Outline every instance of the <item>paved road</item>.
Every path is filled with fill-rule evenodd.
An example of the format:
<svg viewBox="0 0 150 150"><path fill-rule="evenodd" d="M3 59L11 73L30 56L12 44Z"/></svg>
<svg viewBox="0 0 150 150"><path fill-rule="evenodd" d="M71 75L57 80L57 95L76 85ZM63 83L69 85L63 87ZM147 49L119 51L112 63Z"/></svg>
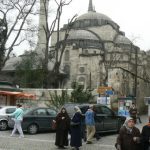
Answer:
<svg viewBox="0 0 150 150"><path fill-rule="evenodd" d="M10 137L10 135L11 131L0 131L0 150L57 150L57 147L55 147L54 142L55 137L55 133L42 133L35 135L31 135L25 134L25 138L18 138L18 136L14 137ZM114 145L114 144L117 134L112 134L110 135L104 135L103 138L98 141L94 140L94 142L92 145L88 145L83 142L83 146L82 146L81 150L97 150L101 148L101 150L115 150ZM66 148L69 149L70 149L70 147Z"/></svg>
<svg viewBox="0 0 150 150"><path fill-rule="evenodd" d="M57 150L57 149L54 144L55 137L55 133L40 133L36 135L33 135L25 134L25 138L19 139L17 135L17 137L10 137L11 131L0 131L0 150ZM94 143L90 145L85 144L85 142L83 142L83 147L82 145L81 150L115 150L114 145L114 144L116 140L117 134L113 133L108 135L109 134L103 135L103 137L98 141L94 140ZM144 124L147 122L145 120L148 118L144 117L143 116L142 121L144 123L136 125L141 129L143 125ZM66 149L70 149L70 147L69 147Z"/></svg>

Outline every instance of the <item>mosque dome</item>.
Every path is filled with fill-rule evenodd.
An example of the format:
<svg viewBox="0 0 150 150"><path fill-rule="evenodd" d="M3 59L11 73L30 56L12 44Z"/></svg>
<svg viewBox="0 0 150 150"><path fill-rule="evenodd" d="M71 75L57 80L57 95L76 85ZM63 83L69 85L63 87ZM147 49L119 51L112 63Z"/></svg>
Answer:
<svg viewBox="0 0 150 150"><path fill-rule="evenodd" d="M16 65L21 62L22 58L20 57L13 57L7 60L5 65L2 70L5 71L12 71L16 69Z"/></svg>
<svg viewBox="0 0 150 150"><path fill-rule="evenodd" d="M105 15L101 13L97 13L94 9L93 5L92 4L92 0L90 0L89 3L89 5L88 12L78 17L74 23L73 29L74 28L84 28L96 26L108 25L108 24L112 26L113 28L118 29L119 27L112 19Z"/></svg>
<svg viewBox="0 0 150 150"><path fill-rule="evenodd" d="M71 39L69 40L74 39L82 39L85 40L83 39L90 40L94 40L99 41L98 37L95 36L97 35L95 35L89 31L85 30L74 30L70 31L68 39Z"/></svg>
<svg viewBox="0 0 150 150"><path fill-rule="evenodd" d="M98 13L94 11L89 11L89 12L82 15L77 18L77 22L79 20L107 20L111 21L111 18L110 18L105 15L101 13Z"/></svg>

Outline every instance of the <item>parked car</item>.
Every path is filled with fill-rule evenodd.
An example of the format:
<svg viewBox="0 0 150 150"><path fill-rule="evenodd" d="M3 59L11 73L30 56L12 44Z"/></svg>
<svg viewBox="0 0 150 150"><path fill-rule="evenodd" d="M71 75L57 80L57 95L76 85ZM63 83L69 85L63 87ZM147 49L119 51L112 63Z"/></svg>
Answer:
<svg viewBox="0 0 150 150"><path fill-rule="evenodd" d="M54 109L42 107L37 107L39 108L34 108L29 110L25 112L23 118L22 127L23 131L26 131L31 134L35 134L39 131L53 130L52 127L52 122L54 118L55 120L55 118L57 114L57 113ZM13 129L14 123L13 119L10 118L8 122L8 126Z"/></svg>
<svg viewBox="0 0 150 150"><path fill-rule="evenodd" d="M16 110L16 106L0 106L0 130L2 131L7 130L8 126L8 115L12 113Z"/></svg>
<svg viewBox="0 0 150 150"><path fill-rule="evenodd" d="M94 110L96 114L95 119L96 131L97 133L108 132L114 132L119 131L120 128L123 124L126 118L127 117L121 116L119 116L114 113L111 109L104 105L98 104L94 104L93 107L94 105ZM74 113L74 106L78 106L81 110L83 115L83 119L85 113L88 109L90 104L65 104L64 106L66 109L70 117L72 118L72 117Z"/></svg>

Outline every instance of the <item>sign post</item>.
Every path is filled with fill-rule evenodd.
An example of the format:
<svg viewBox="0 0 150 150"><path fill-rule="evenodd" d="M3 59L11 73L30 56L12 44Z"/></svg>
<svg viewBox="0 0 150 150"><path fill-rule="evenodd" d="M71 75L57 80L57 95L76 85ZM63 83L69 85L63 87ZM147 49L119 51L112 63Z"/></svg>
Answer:
<svg viewBox="0 0 150 150"><path fill-rule="evenodd" d="M148 116L150 116L150 97L145 97L144 99L145 105L148 105Z"/></svg>

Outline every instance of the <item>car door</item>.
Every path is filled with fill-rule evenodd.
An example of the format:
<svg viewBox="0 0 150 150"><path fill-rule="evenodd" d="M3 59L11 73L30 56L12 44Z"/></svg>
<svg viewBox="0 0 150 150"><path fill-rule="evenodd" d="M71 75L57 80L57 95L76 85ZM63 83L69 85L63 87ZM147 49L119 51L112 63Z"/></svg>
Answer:
<svg viewBox="0 0 150 150"><path fill-rule="evenodd" d="M52 121L55 120L57 113L56 111L49 108L47 110L49 117L49 119L48 124L47 124L50 129L52 129Z"/></svg>
<svg viewBox="0 0 150 150"><path fill-rule="evenodd" d="M98 104L97 106L94 106L94 110L96 114L95 117L95 121L96 131L99 132L103 131L104 129L104 115L102 113L101 108Z"/></svg>
<svg viewBox="0 0 150 150"><path fill-rule="evenodd" d="M104 118L103 122L104 120L104 129L105 131L110 130L117 130L118 124L118 120L116 116L115 115L112 110L105 106L101 106L102 113L103 113Z"/></svg>
<svg viewBox="0 0 150 150"><path fill-rule="evenodd" d="M49 119L50 121L50 115L48 115L46 108L39 108L35 110L34 111L33 113L35 117L35 121L38 125L40 129L45 129L49 128L50 124L49 126L50 122Z"/></svg>

